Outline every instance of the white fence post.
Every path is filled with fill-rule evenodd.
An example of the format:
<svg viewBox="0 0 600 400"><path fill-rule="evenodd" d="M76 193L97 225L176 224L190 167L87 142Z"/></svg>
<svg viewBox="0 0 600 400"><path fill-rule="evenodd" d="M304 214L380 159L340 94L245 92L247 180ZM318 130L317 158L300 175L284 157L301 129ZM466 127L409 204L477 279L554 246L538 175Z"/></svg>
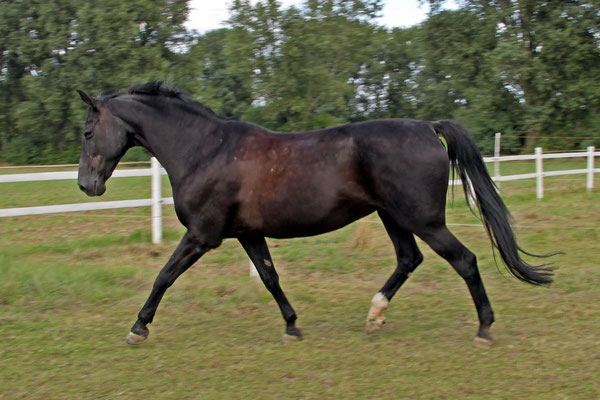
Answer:
<svg viewBox="0 0 600 400"><path fill-rule="evenodd" d="M543 168L543 152L541 147L536 147L535 150L536 160L535 158L536 168L536 180L537 198L541 200L544 196Z"/></svg>
<svg viewBox="0 0 600 400"><path fill-rule="evenodd" d="M152 242L156 244L162 242L162 192L160 164L156 158L152 156L151 161L151 188L152 210Z"/></svg>
<svg viewBox="0 0 600 400"><path fill-rule="evenodd" d="M495 134L494 153L494 176L496 179L496 184L499 189L500 186L500 181L498 180L500 177L500 158L499 160L501 149L501 133L499 132Z"/></svg>
<svg viewBox="0 0 600 400"><path fill-rule="evenodd" d="M588 146L587 149L588 153L587 158L587 183L586 187L588 191L592 191L594 184L594 158L595 146Z"/></svg>
<svg viewBox="0 0 600 400"><path fill-rule="evenodd" d="M249 276L252 277L258 277L259 275L259 274L255 266L251 260L249 260Z"/></svg>
<svg viewBox="0 0 600 400"><path fill-rule="evenodd" d="M474 187L472 182L470 178L467 177L467 183L466 183L469 187L468 195L467 197L468 203L470 208L475 208L477 205L476 197Z"/></svg>

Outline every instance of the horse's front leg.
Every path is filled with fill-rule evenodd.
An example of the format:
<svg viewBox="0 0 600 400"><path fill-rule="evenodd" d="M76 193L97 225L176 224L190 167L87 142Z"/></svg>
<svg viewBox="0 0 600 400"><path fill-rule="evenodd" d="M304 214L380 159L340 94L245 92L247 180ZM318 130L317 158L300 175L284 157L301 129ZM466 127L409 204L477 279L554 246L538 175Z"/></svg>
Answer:
<svg viewBox="0 0 600 400"><path fill-rule="evenodd" d="M159 273L155 281L151 292L146 302L139 313L136 321L126 339L127 343L133 345L139 344L148 338L149 331L146 325L152 322L158 306L166 290L174 283L177 278L191 266L205 253L209 250L219 245L209 245L206 240L203 240L202 235L192 234L189 230L184 236L169 260Z"/></svg>
<svg viewBox="0 0 600 400"><path fill-rule="evenodd" d="M261 236L254 236L251 235L238 238L257 270L261 279L266 287L271 293L276 301L286 322L286 330L281 341L286 342L301 340L302 335L300 331L295 325L297 317L295 312L286 297L279 284L279 278L274 266L265 238Z"/></svg>

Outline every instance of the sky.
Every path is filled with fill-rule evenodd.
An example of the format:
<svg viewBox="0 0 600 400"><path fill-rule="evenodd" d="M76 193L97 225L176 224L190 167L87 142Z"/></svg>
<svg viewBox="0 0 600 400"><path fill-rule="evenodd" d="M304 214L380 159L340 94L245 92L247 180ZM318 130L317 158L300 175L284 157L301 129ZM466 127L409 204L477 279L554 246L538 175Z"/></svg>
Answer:
<svg viewBox="0 0 600 400"><path fill-rule="evenodd" d="M190 0L190 14L185 26L189 29L194 29L202 33L214 29L221 28L225 26L224 22L228 17L228 8L231 3L231 0ZM419 0L385 0L381 18L379 20L381 24L389 28L398 27L408 27L419 23L424 20L429 9L427 5L419 5ZM302 0L279 0L283 7L302 4ZM452 0L446 3L446 8L456 9L456 3Z"/></svg>

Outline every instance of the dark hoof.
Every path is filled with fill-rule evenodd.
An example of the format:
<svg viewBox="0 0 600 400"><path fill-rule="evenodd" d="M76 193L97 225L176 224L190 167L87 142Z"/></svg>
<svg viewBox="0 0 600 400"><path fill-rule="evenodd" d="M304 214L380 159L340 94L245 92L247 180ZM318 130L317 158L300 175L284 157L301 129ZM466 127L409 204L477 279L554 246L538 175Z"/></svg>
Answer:
<svg viewBox="0 0 600 400"><path fill-rule="evenodd" d="M379 319L375 318L367 320L366 326L366 330L368 334L371 334L375 332L380 329L385 322L385 317L383 317Z"/></svg>
<svg viewBox="0 0 600 400"><path fill-rule="evenodd" d="M302 339L301 336L292 335L285 333L284 333L281 340L283 344L284 343L287 343L300 341Z"/></svg>
<svg viewBox="0 0 600 400"><path fill-rule="evenodd" d="M490 338L485 338L478 336L476 336L473 341L473 345L476 347L481 348L490 348L494 345L494 341Z"/></svg>
<svg viewBox="0 0 600 400"><path fill-rule="evenodd" d="M138 345L144 342L148 337L149 333L149 329L146 327L144 327L142 332L138 333L135 333L132 331L129 332L126 338L126 343L130 345Z"/></svg>
<svg viewBox="0 0 600 400"><path fill-rule="evenodd" d="M298 328L294 327L292 328L288 328L282 337L282 343L296 342L302 340L302 336L301 332Z"/></svg>

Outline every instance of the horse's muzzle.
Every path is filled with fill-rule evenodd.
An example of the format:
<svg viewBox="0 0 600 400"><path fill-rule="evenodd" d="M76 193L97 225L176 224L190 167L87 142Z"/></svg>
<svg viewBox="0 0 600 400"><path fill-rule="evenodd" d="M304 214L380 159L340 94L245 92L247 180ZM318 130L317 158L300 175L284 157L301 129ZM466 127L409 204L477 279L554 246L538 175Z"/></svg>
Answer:
<svg viewBox="0 0 600 400"><path fill-rule="evenodd" d="M106 185L103 183L99 182L96 180L85 185L84 183L78 182L78 185L81 191L82 191L87 195L91 197L96 196L101 196L106 190Z"/></svg>

